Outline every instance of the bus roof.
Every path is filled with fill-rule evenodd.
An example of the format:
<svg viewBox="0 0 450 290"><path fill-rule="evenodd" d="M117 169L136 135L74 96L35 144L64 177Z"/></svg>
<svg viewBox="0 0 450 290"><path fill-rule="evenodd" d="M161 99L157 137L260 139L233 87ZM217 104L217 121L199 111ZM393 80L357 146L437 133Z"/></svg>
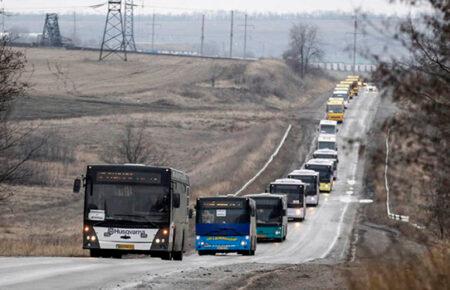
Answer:
<svg viewBox="0 0 450 290"><path fill-rule="evenodd" d="M316 159L311 159L305 164L310 165L323 165L334 166L334 161L332 159L328 159L314 158Z"/></svg>
<svg viewBox="0 0 450 290"><path fill-rule="evenodd" d="M329 98L328 101L329 102L335 102L340 103L345 101L345 98L343 97L337 96L333 96Z"/></svg>
<svg viewBox="0 0 450 290"><path fill-rule="evenodd" d="M235 199L248 199L248 197L244 196L225 195L224 195L220 196L216 196L202 197L197 198L197 200L218 200Z"/></svg>
<svg viewBox="0 0 450 290"><path fill-rule="evenodd" d="M330 155L337 156L337 152L336 150L328 149L319 149L315 151L314 151L313 155L319 154L324 155Z"/></svg>
<svg viewBox="0 0 450 290"><path fill-rule="evenodd" d="M339 87L337 90L336 88L333 92L333 94L348 94L348 91L346 90L341 90Z"/></svg>
<svg viewBox="0 0 450 290"><path fill-rule="evenodd" d="M282 184L287 185L306 185L305 183L301 182L302 181L296 179L282 178L283 179L278 179L270 183L271 184L278 185Z"/></svg>
<svg viewBox="0 0 450 290"><path fill-rule="evenodd" d="M260 193L256 194L249 194L244 196L244 197L253 198L263 198L280 199L286 199L286 196L281 194L277 194L263 193Z"/></svg>
<svg viewBox="0 0 450 290"><path fill-rule="evenodd" d="M320 123L320 125L332 125L337 126L337 121L329 120L321 120Z"/></svg>
<svg viewBox="0 0 450 290"><path fill-rule="evenodd" d="M336 136L333 134L320 134L318 138L318 142L336 142Z"/></svg>
<svg viewBox="0 0 450 290"><path fill-rule="evenodd" d="M319 176L319 173L313 170L305 169L297 169L299 170L295 170L288 174L288 176L298 175L301 176Z"/></svg>
<svg viewBox="0 0 450 290"><path fill-rule="evenodd" d="M329 98L327 104L328 105L343 105L344 101L343 100L339 98L340 99L336 98Z"/></svg>

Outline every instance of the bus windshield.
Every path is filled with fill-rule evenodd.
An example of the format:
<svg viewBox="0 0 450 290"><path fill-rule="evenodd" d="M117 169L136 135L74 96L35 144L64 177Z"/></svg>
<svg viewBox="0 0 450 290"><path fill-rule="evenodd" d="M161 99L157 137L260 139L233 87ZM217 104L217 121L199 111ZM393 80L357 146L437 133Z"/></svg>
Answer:
<svg viewBox="0 0 450 290"><path fill-rule="evenodd" d="M250 221L250 215L249 210L242 208L202 208L198 214L198 223L201 224L248 224Z"/></svg>
<svg viewBox="0 0 450 290"><path fill-rule="evenodd" d="M318 142L318 149L327 149L336 150L336 144L335 142L331 142L322 141Z"/></svg>
<svg viewBox="0 0 450 290"><path fill-rule="evenodd" d="M283 194L287 195L287 200L288 204L302 204L303 202L303 195L300 193L302 192L301 188L297 185L272 185L271 188L271 193L282 194Z"/></svg>
<svg viewBox="0 0 450 290"><path fill-rule="evenodd" d="M336 159L336 156L335 155L327 154L314 154L314 158L323 159Z"/></svg>
<svg viewBox="0 0 450 290"><path fill-rule="evenodd" d="M330 182L331 178L331 169L329 166L319 165L308 165L308 163L305 167L308 169L313 170L319 173L319 181L322 182Z"/></svg>
<svg viewBox="0 0 450 290"><path fill-rule="evenodd" d="M316 193L316 177L314 176L295 176L295 179L298 179L302 181L303 182L308 184L306 191L306 194L309 195L315 195Z"/></svg>
<svg viewBox="0 0 450 290"><path fill-rule="evenodd" d="M280 199L268 198L262 199L264 198L259 198L255 199L257 211L256 215L257 224L266 224L281 223L282 221L283 210L281 201Z"/></svg>
<svg viewBox="0 0 450 290"><path fill-rule="evenodd" d="M334 113L342 113L344 110L343 106L341 105L327 105L327 112Z"/></svg>
<svg viewBox="0 0 450 290"><path fill-rule="evenodd" d="M335 134L336 132L336 127L332 125L321 125L320 128L320 133L331 134Z"/></svg>
<svg viewBox="0 0 450 290"><path fill-rule="evenodd" d="M105 220L124 221L128 221L142 223L165 223L169 222L170 204L169 188L163 186L119 184L102 184L94 183L91 188L89 183L86 203L87 209L86 215L92 210L99 210L104 211Z"/></svg>

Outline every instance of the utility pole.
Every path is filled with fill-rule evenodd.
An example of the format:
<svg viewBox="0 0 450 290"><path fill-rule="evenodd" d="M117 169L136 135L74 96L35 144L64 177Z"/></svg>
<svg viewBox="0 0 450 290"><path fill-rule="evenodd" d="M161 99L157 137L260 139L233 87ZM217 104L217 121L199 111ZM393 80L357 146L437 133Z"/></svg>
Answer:
<svg viewBox="0 0 450 290"><path fill-rule="evenodd" d="M1 12L2 16L2 32L4 35L5 31L5 9L4 2L5 1L1 0L2 4Z"/></svg>
<svg viewBox="0 0 450 290"><path fill-rule="evenodd" d="M233 42L233 37L234 21L234 12L232 9L231 14L231 19L230 36L230 44L229 53L229 57L232 58Z"/></svg>
<svg viewBox="0 0 450 290"><path fill-rule="evenodd" d="M102 41L100 51L99 61L101 61L113 54L116 54L120 57L125 61L127 60L127 53L125 47L125 36L123 23L122 18L122 0L108 0L108 9ZM123 53L123 56L120 54Z"/></svg>
<svg viewBox="0 0 450 290"><path fill-rule="evenodd" d="M356 51L357 33L357 15L355 12L354 21L354 28L353 50L353 75L355 75L356 69Z"/></svg>
<svg viewBox="0 0 450 290"><path fill-rule="evenodd" d="M151 44L151 48L152 52L154 52L154 48L155 32L155 13L153 10L152 19L152 31Z"/></svg>
<svg viewBox="0 0 450 290"><path fill-rule="evenodd" d="M202 18L201 35L201 42L200 51L200 55L203 56L204 52L204 37L205 39L204 35L205 21L205 16L203 13Z"/></svg>
<svg viewBox="0 0 450 290"><path fill-rule="evenodd" d="M74 10L73 15L73 37L72 35L73 39L73 42L75 42L77 31L77 22L76 13Z"/></svg>
<svg viewBox="0 0 450 290"><path fill-rule="evenodd" d="M244 25L239 25L244 27L244 37L243 54L243 55L244 60L247 56L247 48L248 32L248 28L254 28L254 25L249 25L248 22L248 16L249 15L245 14L244 19Z"/></svg>
<svg viewBox="0 0 450 290"><path fill-rule="evenodd" d="M134 0L125 0L124 9L124 23L125 45L125 50L134 51L136 51L136 48L134 36Z"/></svg>

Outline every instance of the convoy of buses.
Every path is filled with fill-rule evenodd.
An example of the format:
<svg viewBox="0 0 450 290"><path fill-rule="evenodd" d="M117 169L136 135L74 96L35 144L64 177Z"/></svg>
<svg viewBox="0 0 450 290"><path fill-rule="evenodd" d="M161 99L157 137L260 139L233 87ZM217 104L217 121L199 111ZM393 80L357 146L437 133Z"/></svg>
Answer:
<svg viewBox="0 0 450 290"><path fill-rule="evenodd" d="M142 253L168 260L182 260L189 235L189 219L193 217L193 212L189 207L190 186L189 177L182 172L174 169L133 164L122 165L91 165L87 167L86 175L74 181L74 192L79 192L84 187L83 248L89 250L91 257L114 257L118 258L127 253ZM254 255L258 241L271 241L282 242L287 239L288 221L305 221L308 206L319 206L321 192L331 192L337 176L338 150L336 137L338 133L338 122L344 122L345 110L350 100L357 95L363 83L358 76L351 76L337 85L327 104L326 119L320 122L316 149L313 153L312 159L306 161L303 167L293 171L285 178L275 180L268 185L265 193L237 196L233 195L198 198L196 202L195 235L195 248L199 255L214 255L218 253L236 253L244 255Z"/></svg>

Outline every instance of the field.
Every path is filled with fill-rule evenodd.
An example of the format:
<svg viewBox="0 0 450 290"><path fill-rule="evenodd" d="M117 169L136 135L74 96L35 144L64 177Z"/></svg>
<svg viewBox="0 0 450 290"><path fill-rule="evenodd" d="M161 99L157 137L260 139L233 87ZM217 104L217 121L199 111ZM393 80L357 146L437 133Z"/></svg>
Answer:
<svg viewBox="0 0 450 290"><path fill-rule="evenodd" d="M276 60L264 60L253 62L197 59L174 57L131 55L127 63L112 59L99 64L96 52L73 51L34 48L25 50L28 61L27 70L23 77L31 86L27 96L20 98L12 115L14 126L31 129L33 133L28 140L30 146L45 138L43 147L25 167L26 177L8 187L15 194L0 206L0 255L62 255L77 256L87 254L81 250L82 195L71 193L72 180L82 174L88 164L102 163L111 153L111 149L123 135L126 125L141 126L156 161L182 170L190 174L193 197L234 192L262 166L277 145L288 124L294 125L293 134L289 137L285 150L292 150L300 145L308 146L308 130L313 130L315 119L305 122L320 111L334 81L323 76L301 81L282 63ZM279 157L290 162L276 161L271 173L262 177L250 190L261 191L269 178L283 174L293 162L291 155L282 152Z"/></svg>

